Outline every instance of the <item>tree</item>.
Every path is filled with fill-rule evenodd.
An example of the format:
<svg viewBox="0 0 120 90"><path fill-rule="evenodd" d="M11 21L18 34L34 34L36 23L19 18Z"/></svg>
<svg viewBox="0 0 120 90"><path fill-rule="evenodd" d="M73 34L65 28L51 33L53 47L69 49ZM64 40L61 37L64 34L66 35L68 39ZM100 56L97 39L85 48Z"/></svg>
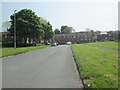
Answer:
<svg viewBox="0 0 120 90"><path fill-rule="evenodd" d="M18 12L10 16L11 20L11 24L12 24L10 28L10 29L7 30L11 33L14 33L14 16L16 15L16 32L17 40L21 41L25 41L23 42L26 43L27 38L32 39L34 40L39 38L43 36L44 32L41 25L40 17L39 17L35 14L36 13L29 9L23 9Z"/></svg>
<svg viewBox="0 0 120 90"><path fill-rule="evenodd" d="M65 26L61 26L61 33L64 34L70 34L74 31L75 31L72 27L68 27L66 24Z"/></svg>
<svg viewBox="0 0 120 90"><path fill-rule="evenodd" d="M61 33L59 29L57 27L54 31L55 34L60 34Z"/></svg>
<svg viewBox="0 0 120 90"><path fill-rule="evenodd" d="M51 26L50 22L47 22L47 24L43 24L45 34L44 32L44 40L45 44L52 38L54 34L52 28L52 24Z"/></svg>
<svg viewBox="0 0 120 90"><path fill-rule="evenodd" d="M90 33L93 37L95 33L94 30L90 30Z"/></svg>

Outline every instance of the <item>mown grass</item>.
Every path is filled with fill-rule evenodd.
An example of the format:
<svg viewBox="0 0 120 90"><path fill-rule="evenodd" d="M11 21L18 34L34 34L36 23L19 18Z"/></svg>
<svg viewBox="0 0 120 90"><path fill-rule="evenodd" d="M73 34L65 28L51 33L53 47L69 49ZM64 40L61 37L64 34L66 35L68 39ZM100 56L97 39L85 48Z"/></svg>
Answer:
<svg viewBox="0 0 120 90"><path fill-rule="evenodd" d="M80 72L85 84L86 85L90 88L117 88L118 86L118 53L116 52L109 51L98 48L96 48L92 47L87 44L74 44L72 45L71 45L73 52L80 69ZM108 45L107 41L105 44L104 42L105 46L107 42ZM113 46L109 47L112 48L113 48ZM93 43L94 45L97 43ZM113 41L112 43L114 44ZM104 47L103 43L102 44Z"/></svg>
<svg viewBox="0 0 120 90"><path fill-rule="evenodd" d="M25 47L19 47L15 49L11 47L1 48L0 51L0 57L11 56L9 55L14 55L26 52L34 50L48 47L49 46L42 45L41 46L37 46Z"/></svg>
<svg viewBox="0 0 120 90"><path fill-rule="evenodd" d="M104 48L108 48L116 50L120 50L120 48L118 48L118 42L113 42L115 41L111 42L102 42L90 43L88 45L100 47Z"/></svg>

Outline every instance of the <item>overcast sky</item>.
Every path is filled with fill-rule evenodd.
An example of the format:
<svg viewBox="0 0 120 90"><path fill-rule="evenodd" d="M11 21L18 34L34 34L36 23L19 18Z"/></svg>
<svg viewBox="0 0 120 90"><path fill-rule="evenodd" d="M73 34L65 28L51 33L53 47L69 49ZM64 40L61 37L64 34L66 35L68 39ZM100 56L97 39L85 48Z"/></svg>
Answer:
<svg viewBox="0 0 120 90"><path fill-rule="evenodd" d="M97 2L97 0L91 0L91 2L87 0L80 0L80 2L75 2L76 0L75 1L67 2L68 0L65 2L33 2L33 0L29 0L32 2L6 2L7 0L2 0L2 22L10 20L10 15L14 13L12 12L16 9L18 11L24 8L32 9L37 15L44 18L48 21L50 21L53 27L53 29L58 28L60 29L61 26L64 25L72 26L77 32L85 30L85 28L89 28L93 30L99 30L104 31L115 30L115 25L118 26L118 2L115 0L104 1L102 0ZM9 1L11 0L8 0ZM15 0L12 0L13 1Z"/></svg>

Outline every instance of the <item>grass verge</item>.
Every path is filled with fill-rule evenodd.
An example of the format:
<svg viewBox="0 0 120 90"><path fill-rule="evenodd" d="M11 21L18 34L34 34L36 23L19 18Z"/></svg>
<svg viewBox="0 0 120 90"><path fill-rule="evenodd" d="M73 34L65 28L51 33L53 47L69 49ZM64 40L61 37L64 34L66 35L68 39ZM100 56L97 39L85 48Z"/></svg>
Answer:
<svg viewBox="0 0 120 90"><path fill-rule="evenodd" d="M88 45L100 47L104 48L108 48L116 50L120 50L118 47L118 42L113 42L115 41L111 42L113 41L109 42L102 42L90 43Z"/></svg>
<svg viewBox="0 0 120 90"><path fill-rule="evenodd" d="M49 46L42 45L41 46L37 46L25 47L19 47L15 49L12 47L1 48L0 50L1 54L0 52L0 57L11 56L9 55L14 55L26 52L38 49L40 49L48 47Z"/></svg>
<svg viewBox="0 0 120 90"><path fill-rule="evenodd" d="M71 45L73 51L74 57L75 57L78 64L78 68L79 67L81 71L80 72L83 79L85 85L86 85L90 88L118 88L118 54L119 53L115 52L104 50L97 48L92 47L87 44L75 44ZM93 44L95 44L94 42Z"/></svg>

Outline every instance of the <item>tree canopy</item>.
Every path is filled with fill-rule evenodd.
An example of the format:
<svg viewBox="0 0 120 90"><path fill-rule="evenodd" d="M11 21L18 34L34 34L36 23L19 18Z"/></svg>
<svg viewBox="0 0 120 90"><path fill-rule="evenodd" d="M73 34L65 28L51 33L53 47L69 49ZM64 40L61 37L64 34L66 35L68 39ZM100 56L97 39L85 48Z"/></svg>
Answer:
<svg viewBox="0 0 120 90"><path fill-rule="evenodd" d="M55 34L60 34L61 33L59 29L57 27L54 31Z"/></svg>
<svg viewBox="0 0 120 90"><path fill-rule="evenodd" d="M45 42L46 41L50 39L50 37L51 39L54 34L52 30L52 26L49 21L44 27L45 30L43 31L45 32L44 37Z"/></svg>
<svg viewBox="0 0 120 90"><path fill-rule="evenodd" d="M28 9L23 9L14 14L10 16L11 20L12 21L10 21L12 25L11 25L10 29L7 30L11 33L14 33L14 16L16 16L16 29L17 39L22 40L24 39L25 41L27 38L32 39L42 39L40 38L47 40L48 40L52 37L53 33L52 29L52 25L44 19L40 17L37 16L32 10Z"/></svg>
<svg viewBox="0 0 120 90"><path fill-rule="evenodd" d="M61 26L61 34L70 34L74 31L76 31L72 28L74 27L70 27L66 25L65 26Z"/></svg>

